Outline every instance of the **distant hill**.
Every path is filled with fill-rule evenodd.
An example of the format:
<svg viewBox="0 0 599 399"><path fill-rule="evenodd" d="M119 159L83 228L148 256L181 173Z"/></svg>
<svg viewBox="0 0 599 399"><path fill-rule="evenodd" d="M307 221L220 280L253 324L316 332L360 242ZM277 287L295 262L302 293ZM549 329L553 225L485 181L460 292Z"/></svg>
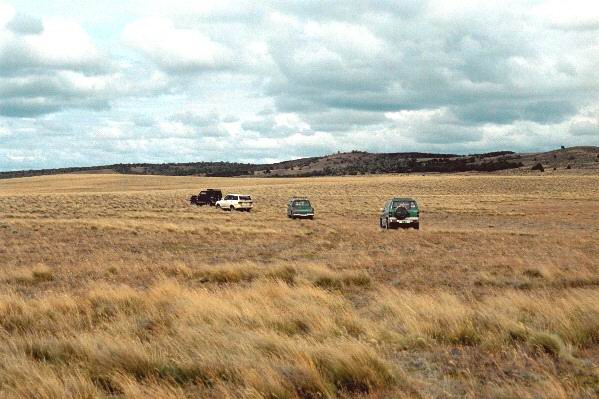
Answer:
<svg viewBox="0 0 599 399"><path fill-rule="evenodd" d="M70 173L109 173L184 176L217 176L221 177L234 176L293 177L396 173L448 173L467 172L530 171L536 165L540 164L546 170L599 170L599 147L587 146L566 148L540 153L517 153L506 151L466 155L409 152L397 153L371 153L359 151L340 153L319 157L304 158L269 164L257 164L226 162L200 162L152 164L148 163L103 165L103 166L0 172L0 178L11 178Z"/></svg>

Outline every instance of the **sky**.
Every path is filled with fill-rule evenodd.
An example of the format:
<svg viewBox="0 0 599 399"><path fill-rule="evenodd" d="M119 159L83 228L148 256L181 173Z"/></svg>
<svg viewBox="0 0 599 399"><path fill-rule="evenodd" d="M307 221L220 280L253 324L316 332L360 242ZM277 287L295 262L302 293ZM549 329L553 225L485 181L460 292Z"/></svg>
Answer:
<svg viewBox="0 0 599 399"><path fill-rule="evenodd" d="M94 165L117 163L217 161L268 162L354 150L378 152L422 151L466 154L498 150L541 151L566 146L599 144L599 1L393 0L332 1L328 0L239 1L135 0L130 1L0 0L0 171Z"/></svg>

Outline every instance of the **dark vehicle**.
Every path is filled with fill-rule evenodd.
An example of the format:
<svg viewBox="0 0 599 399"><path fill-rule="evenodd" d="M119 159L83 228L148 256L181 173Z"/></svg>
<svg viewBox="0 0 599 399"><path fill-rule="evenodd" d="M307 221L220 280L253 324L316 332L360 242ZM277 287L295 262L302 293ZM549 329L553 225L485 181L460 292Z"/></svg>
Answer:
<svg viewBox="0 0 599 399"><path fill-rule="evenodd" d="M196 205L200 206L204 205L215 206L216 202L222 199L222 194L221 190L215 189L209 189L201 191L198 195L192 195L190 199L190 203Z"/></svg>
<svg viewBox="0 0 599 399"><path fill-rule="evenodd" d="M380 209L381 213L379 221L380 227L387 229L401 227L412 227L419 230L419 209L416 201L410 198L393 198L385 203L385 207Z"/></svg>
<svg viewBox="0 0 599 399"><path fill-rule="evenodd" d="M292 219L299 218L305 218L314 219L314 209L310 202L307 198L299 197L295 197L290 199L287 206L287 216Z"/></svg>

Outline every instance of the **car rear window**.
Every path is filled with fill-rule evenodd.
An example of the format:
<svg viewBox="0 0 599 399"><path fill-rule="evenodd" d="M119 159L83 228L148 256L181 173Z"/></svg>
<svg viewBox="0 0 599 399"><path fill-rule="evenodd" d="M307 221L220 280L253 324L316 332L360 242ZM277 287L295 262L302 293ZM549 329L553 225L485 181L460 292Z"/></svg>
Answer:
<svg viewBox="0 0 599 399"><path fill-rule="evenodd" d="M310 202L307 200L297 200L293 202L293 206L302 207L308 207L310 206Z"/></svg>
<svg viewBox="0 0 599 399"><path fill-rule="evenodd" d="M251 197L249 196L239 196L239 200L247 201L251 201Z"/></svg>

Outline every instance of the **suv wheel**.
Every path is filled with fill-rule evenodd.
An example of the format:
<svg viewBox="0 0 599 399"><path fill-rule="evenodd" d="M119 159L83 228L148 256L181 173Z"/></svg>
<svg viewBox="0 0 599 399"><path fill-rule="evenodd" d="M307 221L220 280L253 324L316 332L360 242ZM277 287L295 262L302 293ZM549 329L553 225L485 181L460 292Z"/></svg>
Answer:
<svg viewBox="0 0 599 399"><path fill-rule="evenodd" d="M216 208L218 209L222 209L221 208L220 204L216 204Z"/></svg>
<svg viewBox="0 0 599 399"><path fill-rule="evenodd" d="M231 212L235 210L234 206L232 205L231 205L229 210L231 211Z"/></svg>
<svg viewBox="0 0 599 399"><path fill-rule="evenodd" d="M382 218L379 218L379 227L382 228L383 228L383 225Z"/></svg>
<svg viewBox="0 0 599 399"><path fill-rule="evenodd" d="M389 219L387 218L386 217L385 225L385 229L388 230L390 229Z"/></svg>
<svg viewBox="0 0 599 399"><path fill-rule="evenodd" d="M397 208L395 212L395 216L399 219L402 220L409 216L407 209L402 206L401 206Z"/></svg>

